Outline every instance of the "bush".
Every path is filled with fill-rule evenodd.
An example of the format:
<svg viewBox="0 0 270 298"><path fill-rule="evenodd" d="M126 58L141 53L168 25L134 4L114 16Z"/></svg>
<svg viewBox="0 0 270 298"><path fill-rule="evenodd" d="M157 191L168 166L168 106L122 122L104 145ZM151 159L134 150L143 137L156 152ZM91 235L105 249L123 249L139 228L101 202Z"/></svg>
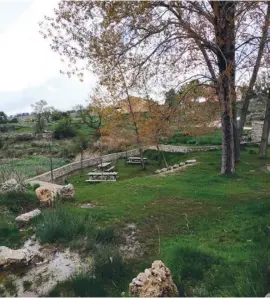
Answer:
<svg viewBox="0 0 270 298"><path fill-rule="evenodd" d="M5 194L1 194L0 197L0 205L4 206L10 211L16 214L26 212L31 210L34 209L39 206L39 202L34 193L28 192L17 192L13 191Z"/></svg>
<svg viewBox="0 0 270 298"><path fill-rule="evenodd" d="M1 219L0 224L0 241L1 245L11 247L15 244L19 243L21 239L20 231L19 230L16 226L14 222Z"/></svg>
<svg viewBox="0 0 270 298"><path fill-rule="evenodd" d="M8 122L11 123L18 123L18 119L17 118L13 118Z"/></svg>
<svg viewBox="0 0 270 298"><path fill-rule="evenodd" d="M50 292L49 296L52 297L66 296L69 297L106 297L109 295L108 294L104 288L104 286L103 282L86 273L81 273L79 274L78 274L66 281L58 283L58 285Z"/></svg>
<svg viewBox="0 0 270 298"><path fill-rule="evenodd" d="M74 213L66 209L55 208L57 209L50 211L44 212L36 222L36 234L39 239L44 243L61 243L70 241L75 240L75 238L83 234L87 234L88 231L92 226L91 218L87 215L83 215Z"/></svg>
<svg viewBox="0 0 270 298"><path fill-rule="evenodd" d="M77 132L75 128L71 125L70 121L68 121L65 119L61 120L60 120L58 124L55 127L53 133L54 138L59 139L69 138L74 137L77 135Z"/></svg>

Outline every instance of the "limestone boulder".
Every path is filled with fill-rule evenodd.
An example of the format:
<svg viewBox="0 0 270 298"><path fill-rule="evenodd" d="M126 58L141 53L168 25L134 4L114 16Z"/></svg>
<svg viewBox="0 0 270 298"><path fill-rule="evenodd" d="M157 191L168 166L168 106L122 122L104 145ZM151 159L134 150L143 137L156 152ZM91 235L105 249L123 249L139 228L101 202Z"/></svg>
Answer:
<svg viewBox="0 0 270 298"><path fill-rule="evenodd" d="M159 169L154 172L157 174L161 173L161 169L160 171Z"/></svg>
<svg viewBox="0 0 270 298"><path fill-rule="evenodd" d="M175 169L179 167L178 163L177 165L176 163L174 166L173 164L173 169Z"/></svg>
<svg viewBox="0 0 270 298"><path fill-rule="evenodd" d="M163 168L162 167L161 172L165 172L169 169L166 168Z"/></svg>
<svg viewBox="0 0 270 298"><path fill-rule="evenodd" d="M15 218L16 221L20 223L20 222L22 223L26 223L28 222L33 218L41 214L41 211L38 209L34 209L36 210L33 210L27 213L22 214Z"/></svg>
<svg viewBox="0 0 270 298"><path fill-rule="evenodd" d="M55 192L52 190L48 188L42 187L38 187L35 191L36 195L40 202L45 203L49 205L51 205L55 197Z"/></svg>
<svg viewBox="0 0 270 298"><path fill-rule="evenodd" d="M28 265L33 257L33 256L30 251L25 248L14 250L9 248L5 246L0 246L0 268L4 268L13 265Z"/></svg>
<svg viewBox="0 0 270 298"><path fill-rule="evenodd" d="M0 193L3 194L13 191L23 191L25 189L25 185L20 183L18 183L16 179L10 179L0 184Z"/></svg>
<svg viewBox="0 0 270 298"><path fill-rule="evenodd" d="M57 193L58 193L58 197L64 199L69 199L73 198L75 194L75 190L73 185L71 184L69 184L64 186L60 189L59 189Z"/></svg>
<svg viewBox="0 0 270 298"><path fill-rule="evenodd" d="M179 165L179 167L184 166L186 164L184 162L180 162Z"/></svg>
<svg viewBox="0 0 270 298"><path fill-rule="evenodd" d="M170 270L166 267L162 261L158 260L159 261L154 261L151 267L138 275L137 277L133 279L129 286L129 290L130 296L137 297L178 297L178 292L177 288L172 279Z"/></svg>

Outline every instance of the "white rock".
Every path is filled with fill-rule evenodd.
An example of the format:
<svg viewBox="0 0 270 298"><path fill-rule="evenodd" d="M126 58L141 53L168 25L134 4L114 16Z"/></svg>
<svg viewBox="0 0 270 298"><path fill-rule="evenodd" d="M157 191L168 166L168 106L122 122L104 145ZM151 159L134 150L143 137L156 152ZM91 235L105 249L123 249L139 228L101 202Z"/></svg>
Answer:
<svg viewBox="0 0 270 298"><path fill-rule="evenodd" d="M179 167L186 165L184 164L186 163L183 162L179 163Z"/></svg>
<svg viewBox="0 0 270 298"><path fill-rule="evenodd" d="M155 173L159 174L160 172L161 174L161 170L156 170Z"/></svg>
<svg viewBox="0 0 270 298"><path fill-rule="evenodd" d="M166 267L162 261L155 261L150 268L141 273L134 279L132 281L129 286L129 290L130 296L137 297L178 297L179 294L177 288L172 279L170 270Z"/></svg>
<svg viewBox="0 0 270 298"><path fill-rule="evenodd" d="M22 265L26 265L30 262L33 257L33 256L30 251L24 248L15 250L9 248L5 246L0 246L0 267L6 267L10 265L14 265L17 264Z"/></svg>
<svg viewBox="0 0 270 298"><path fill-rule="evenodd" d="M165 172L169 169L166 168L164 168L160 170L162 171L160 172Z"/></svg>
<svg viewBox="0 0 270 298"><path fill-rule="evenodd" d="M178 166L180 165L177 164L173 165L173 167L174 169L180 167Z"/></svg>
<svg viewBox="0 0 270 298"><path fill-rule="evenodd" d="M33 218L41 214L41 211L38 209L36 209L27 213L22 214L15 218L16 221L19 222L27 222Z"/></svg>
<svg viewBox="0 0 270 298"><path fill-rule="evenodd" d="M196 159L192 160L186 160L185 164L186 163L187 164L191 164L196 163Z"/></svg>

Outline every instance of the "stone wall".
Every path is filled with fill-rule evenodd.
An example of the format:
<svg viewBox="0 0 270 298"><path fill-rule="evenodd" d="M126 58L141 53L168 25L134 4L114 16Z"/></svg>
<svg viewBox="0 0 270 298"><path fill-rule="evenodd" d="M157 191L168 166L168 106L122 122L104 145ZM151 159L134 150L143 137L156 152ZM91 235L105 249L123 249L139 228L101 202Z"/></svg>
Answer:
<svg viewBox="0 0 270 298"><path fill-rule="evenodd" d="M166 152L175 152L179 153L196 152L203 152L215 150L221 149L221 146L201 146L203 147L196 146L192 147L188 146L184 146L166 145L160 145L160 150ZM147 149L153 150L157 150L156 146L151 146Z"/></svg>
<svg viewBox="0 0 270 298"><path fill-rule="evenodd" d="M97 158L87 159L83 160L83 168L88 168L88 167L96 165L100 163L102 158L102 162L107 162L115 160L122 157L139 155L139 151L138 149L134 149L129 151L114 153L102 156ZM71 163L53 170L53 175L54 179L57 179L63 176L67 175L80 169L81 168L81 164L80 160L75 162ZM51 182L51 173L50 171L34 177L27 180L29 182L35 180L37 180L47 182Z"/></svg>
<svg viewBox="0 0 270 298"><path fill-rule="evenodd" d="M251 136L252 142L257 143L257 142L261 142L262 131L263 125L263 121L253 121L252 124ZM270 144L270 135L268 141Z"/></svg>

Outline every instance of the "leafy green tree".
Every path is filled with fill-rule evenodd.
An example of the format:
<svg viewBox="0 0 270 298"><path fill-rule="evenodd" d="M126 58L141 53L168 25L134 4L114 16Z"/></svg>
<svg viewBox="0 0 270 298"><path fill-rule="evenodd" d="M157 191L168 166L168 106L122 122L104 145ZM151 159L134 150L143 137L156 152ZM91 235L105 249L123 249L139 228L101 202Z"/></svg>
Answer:
<svg viewBox="0 0 270 298"><path fill-rule="evenodd" d="M77 133L76 129L72 125L72 121L70 117L66 117L58 122L53 131L54 138L58 139L71 138L76 136L77 134Z"/></svg>
<svg viewBox="0 0 270 298"><path fill-rule="evenodd" d="M8 118L6 114L2 111L0 111L0 124L4 124L8 123Z"/></svg>

